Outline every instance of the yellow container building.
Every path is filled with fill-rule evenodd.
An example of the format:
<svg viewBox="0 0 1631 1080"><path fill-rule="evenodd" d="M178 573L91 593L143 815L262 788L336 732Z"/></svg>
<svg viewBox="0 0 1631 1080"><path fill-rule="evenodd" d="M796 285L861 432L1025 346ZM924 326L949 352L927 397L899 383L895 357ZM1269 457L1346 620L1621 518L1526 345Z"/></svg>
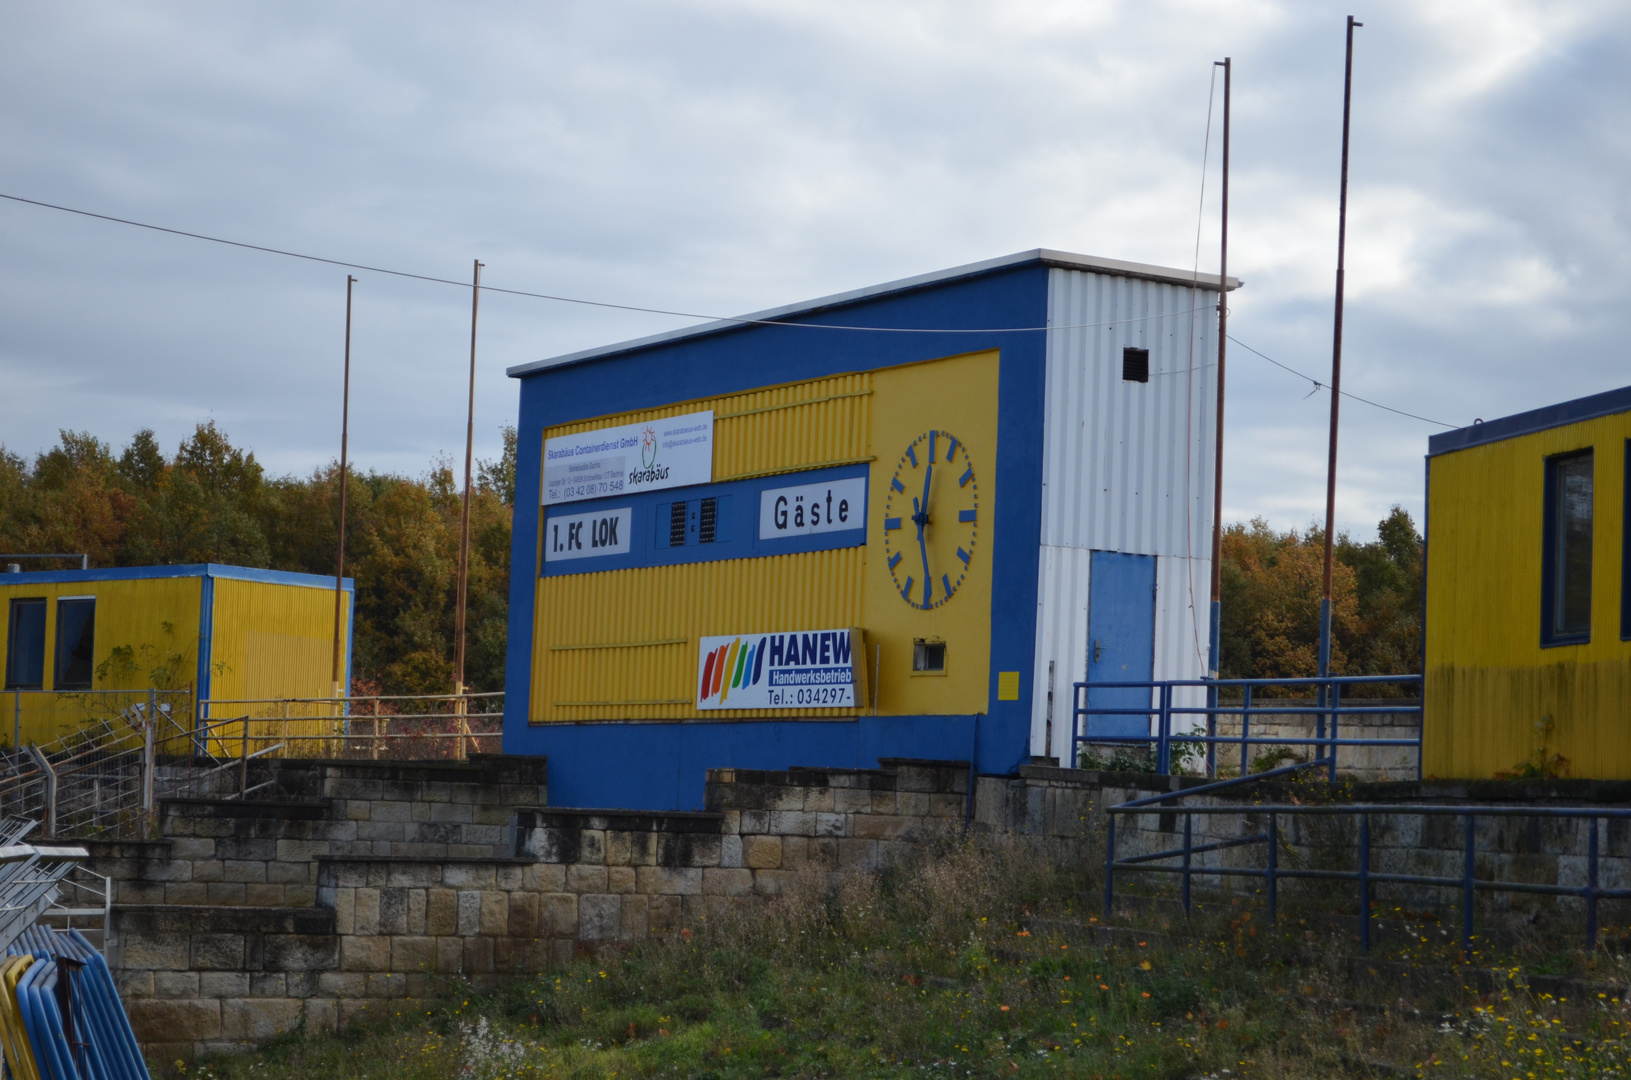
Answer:
<svg viewBox="0 0 1631 1080"><path fill-rule="evenodd" d="M1506 775L1561 775L1606 779L1631 779L1631 549L1628 545L1628 457L1631 453L1631 386L1434 436L1427 460L1427 525L1423 774L1466 779Z"/></svg>
<svg viewBox="0 0 1631 1080"><path fill-rule="evenodd" d="M0 713L0 745L46 744L71 734L86 722L139 700L149 689L166 692L166 701L190 723L198 701L233 702L236 716L255 711L249 702L334 696L333 661L335 578L212 564L193 565L0 574L0 599L6 616L0 630L5 667L4 713ZM341 619L344 687L350 682L353 582L344 578Z"/></svg>

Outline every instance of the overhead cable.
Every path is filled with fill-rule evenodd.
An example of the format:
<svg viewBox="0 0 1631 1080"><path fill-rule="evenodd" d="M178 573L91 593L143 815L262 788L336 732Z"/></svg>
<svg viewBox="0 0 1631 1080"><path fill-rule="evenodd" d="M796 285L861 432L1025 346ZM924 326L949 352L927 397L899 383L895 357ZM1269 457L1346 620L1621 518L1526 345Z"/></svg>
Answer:
<svg viewBox="0 0 1631 1080"><path fill-rule="evenodd" d="M1413 419L1443 427L1453 429L1464 425L1454 424L1422 416L1376 402L1347 391L1340 391L1341 396L1390 412ZM1231 334L1227 339L1274 365L1313 384L1310 394L1321 389L1330 389L1322 382L1270 357L1236 338Z"/></svg>
<svg viewBox="0 0 1631 1080"><path fill-rule="evenodd" d="M601 308L734 324L882 333L960 334L1023 333L1092 328L1174 317L1190 313L1201 308L1184 309L1139 317L1131 317L1096 323L1049 326L978 328L927 328L860 326L723 316L656 308L505 288L485 284L478 286L482 291ZM187 238L338 267L469 289L474 287L472 283L282 249L142 222L4 193L0 193L0 199Z"/></svg>
<svg viewBox="0 0 1631 1080"><path fill-rule="evenodd" d="M1046 326L946 329L861 326L712 315L483 285L482 291L584 306L748 326L772 326L855 332L945 334L1026 333L1095 328L1174 317L1212 308L1208 305L1156 314L1090 323ZM344 268L466 289L474 287L467 282L282 249L143 222L0 192L0 199L89 218L242 249ZM1461 426L1428 418L1342 391L1343 396L1399 415L1448 428ZM1274 359L1229 335L1230 340L1270 363L1312 383L1316 390L1325 387L1320 381Z"/></svg>

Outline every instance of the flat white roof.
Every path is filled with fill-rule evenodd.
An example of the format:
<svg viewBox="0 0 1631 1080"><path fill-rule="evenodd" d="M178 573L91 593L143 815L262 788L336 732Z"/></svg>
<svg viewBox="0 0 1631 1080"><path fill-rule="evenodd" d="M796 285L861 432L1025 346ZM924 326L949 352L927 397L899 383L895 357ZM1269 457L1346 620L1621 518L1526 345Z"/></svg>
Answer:
<svg viewBox="0 0 1631 1080"><path fill-rule="evenodd" d="M679 340L713 334L755 323L782 320L860 301L1035 262L1051 266L1186 286L1196 285L1214 290L1220 288L1217 275L1040 248L874 285L726 319L715 320L667 332L518 365L507 369L509 377L519 377L546 369ZM1225 285L1231 291L1242 286L1242 280L1230 276Z"/></svg>

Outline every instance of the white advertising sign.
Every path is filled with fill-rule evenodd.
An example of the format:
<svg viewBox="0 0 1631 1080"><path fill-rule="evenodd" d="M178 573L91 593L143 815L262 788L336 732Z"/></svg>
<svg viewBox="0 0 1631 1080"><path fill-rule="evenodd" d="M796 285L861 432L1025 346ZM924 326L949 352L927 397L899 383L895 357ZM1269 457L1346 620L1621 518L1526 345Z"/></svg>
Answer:
<svg viewBox="0 0 1631 1080"><path fill-rule="evenodd" d="M545 440L542 503L546 505L711 482L713 415L712 410L552 438Z"/></svg>
<svg viewBox="0 0 1631 1080"><path fill-rule="evenodd" d="M855 708L858 688L864 681L864 657L860 631L853 629L707 637L702 638L698 658L697 709Z"/></svg>
<svg viewBox="0 0 1631 1080"><path fill-rule="evenodd" d="M543 541L545 563L574 559L628 553L632 527L632 509L627 507L584 514L557 514L546 517Z"/></svg>
<svg viewBox="0 0 1631 1080"><path fill-rule="evenodd" d="M866 478L856 477L831 482L770 489L762 491L759 519L759 539L763 540L865 528Z"/></svg>

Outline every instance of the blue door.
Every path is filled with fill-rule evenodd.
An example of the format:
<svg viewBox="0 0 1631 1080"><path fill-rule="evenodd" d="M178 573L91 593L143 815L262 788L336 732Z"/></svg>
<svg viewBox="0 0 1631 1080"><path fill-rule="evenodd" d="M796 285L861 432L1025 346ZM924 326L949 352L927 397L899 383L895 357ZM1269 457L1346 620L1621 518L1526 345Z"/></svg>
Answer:
<svg viewBox="0 0 1631 1080"><path fill-rule="evenodd" d="M1089 588L1087 682L1149 681L1153 678L1156 572L1156 557L1094 550L1091 554ZM1086 716L1084 736L1147 736L1152 728L1147 711L1134 715ZM1149 710L1153 697L1148 689L1128 688L1088 689L1088 707Z"/></svg>

